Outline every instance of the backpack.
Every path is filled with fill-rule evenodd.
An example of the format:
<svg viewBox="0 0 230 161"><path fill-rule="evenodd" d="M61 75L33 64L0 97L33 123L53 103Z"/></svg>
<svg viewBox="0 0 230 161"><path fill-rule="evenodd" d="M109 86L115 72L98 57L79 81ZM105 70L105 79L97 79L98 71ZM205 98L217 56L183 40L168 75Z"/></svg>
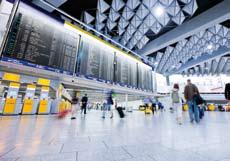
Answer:
<svg viewBox="0 0 230 161"><path fill-rule="evenodd" d="M197 105L200 105L204 103L205 102L203 98L198 94L195 94L193 98L193 99Z"/></svg>
<svg viewBox="0 0 230 161"><path fill-rule="evenodd" d="M178 92L174 91L172 93L172 99L173 103L179 103L180 101L179 95Z"/></svg>

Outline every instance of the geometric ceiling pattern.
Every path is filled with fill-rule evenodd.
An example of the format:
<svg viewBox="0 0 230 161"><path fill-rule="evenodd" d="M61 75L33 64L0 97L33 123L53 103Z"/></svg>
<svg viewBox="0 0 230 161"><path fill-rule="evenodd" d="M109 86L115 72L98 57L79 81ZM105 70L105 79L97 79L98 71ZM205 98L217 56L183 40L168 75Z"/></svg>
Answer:
<svg viewBox="0 0 230 161"><path fill-rule="evenodd" d="M94 27L97 30L110 37L131 50L141 49L151 40L151 36L156 35L161 31L171 26L175 26L174 27L183 23L187 17L191 17L195 12L198 8L196 0L128 0L125 2L122 0L112 0L112 4L109 4L103 0L98 0L97 10L95 19L90 14L85 11L84 16L84 22L89 25Z"/></svg>
<svg viewBox="0 0 230 161"><path fill-rule="evenodd" d="M212 54L214 50L215 51L219 49L221 47L225 47L230 49L230 29L220 24L217 24L205 30L202 30L197 33L196 33L189 37L181 40L175 44L166 47L164 51L162 53L162 50L157 52L155 60L155 65L156 63L157 67L156 71L163 74L168 74L179 69L182 65L191 60L197 59L204 54ZM199 69L197 68L193 69L192 70L192 71L196 71ZM205 65L204 68L208 68Z"/></svg>
<svg viewBox="0 0 230 161"><path fill-rule="evenodd" d="M230 55L226 55L218 58L211 59L195 66L193 67L191 67L181 72L179 72L183 75L202 75L214 75L225 74L229 75L230 73Z"/></svg>

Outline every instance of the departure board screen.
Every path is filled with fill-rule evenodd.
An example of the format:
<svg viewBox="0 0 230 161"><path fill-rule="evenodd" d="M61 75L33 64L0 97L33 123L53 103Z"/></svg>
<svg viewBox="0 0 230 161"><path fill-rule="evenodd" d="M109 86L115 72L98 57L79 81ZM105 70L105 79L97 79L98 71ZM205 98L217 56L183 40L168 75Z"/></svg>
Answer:
<svg viewBox="0 0 230 161"><path fill-rule="evenodd" d="M145 67L147 66L141 63L138 63L138 88L148 90L152 90L152 71L149 67Z"/></svg>
<svg viewBox="0 0 230 161"><path fill-rule="evenodd" d="M112 51L108 49L104 46L102 46L94 41L91 40L84 37L81 38L80 44L79 51L77 59L77 74L88 76L102 80L111 81L113 81L114 67L114 55L113 51Z"/></svg>
<svg viewBox="0 0 230 161"><path fill-rule="evenodd" d="M22 2L20 2L16 13L10 28L10 30L4 47L2 60L8 60L12 62L16 61L22 64L55 72L64 71L59 73L70 73L71 76L75 71L77 76L84 76L88 78L94 78L99 81L108 82L116 82L123 86L134 87L144 90L152 90L152 72L151 68L140 61L111 46L76 28L72 29L68 28L66 24L51 17L37 9Z"/></svg>
<svg viewBox="0 0 230 161"><path fill-rule="evenodd" d="M76 57L79 40L79 35L65 28L64 27L63 22L60 22L25 4L20 2L19 6L11 26L7 41L3 53L4 56L30 62L36 64L50 67L72 72L74 72L76 61Z"/></svg>
<svg viewBox="0 0 230 161"><path fill-rule="evenodd" d="M116 74L117 82L122 84L123 85L131 86L133 87L137 87L137 62L129 58L129 57L122 54L116 54Z"/></svg>

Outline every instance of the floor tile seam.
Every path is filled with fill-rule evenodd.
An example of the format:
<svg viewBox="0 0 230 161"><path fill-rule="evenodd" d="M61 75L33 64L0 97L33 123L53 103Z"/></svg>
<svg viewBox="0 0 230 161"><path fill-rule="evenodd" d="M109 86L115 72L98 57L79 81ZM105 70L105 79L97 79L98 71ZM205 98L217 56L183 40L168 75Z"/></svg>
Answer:
<svg viewBox="0 0 230 161"><path fill-rule="evenodd" d="M121 146L121 147L131 158L135 158L134 157L131 153L129 153L127 149L126 150L124 146Z"/></svg>
<svg viewBox="0 0 230 161"><path fill-rule="evenodd" d="M63 143L60 149L59 153L62 153L64 147L64 143Z"/></svg>
<svg viewBox="0 0 230 161"><path fill-rule="evenodd" d="M80 152L76 151L76 161L78 161L78 157L79 153Z"/></svg>
<svg viewBox="0 0 230 161"><path fill-rule="evenodd" d="M147 155L147 156L155 161L157 161L156 158L153 158L155 157L148 154Z"/></svg>
<svg viewBox="0 0 230 161"><path fill-rule="evenodd" d="M52 145L53 141L54 143L55 138L51 139L51 140L48 144L48 145Z"/></svg>
<svg viewBox="0 0 230 161"><path fill-rule="evenodd" d="M4 157L5 155L9 153L15 149L17 148L15 147L12 148L6 152L1 155L0 154L0 158Z"/></svg>
<svg viewBox="0 0 230 161"><path fill-rule="evenodd" d="M15 161L18 161L20 158L21 157L17 157Z"/></svg>
<svg viewBox="0 0 230 161"><path fill-rule="evenodd" d="M104 140L102 142L106 148L107 149L109 149L109 147Z"/></svg>

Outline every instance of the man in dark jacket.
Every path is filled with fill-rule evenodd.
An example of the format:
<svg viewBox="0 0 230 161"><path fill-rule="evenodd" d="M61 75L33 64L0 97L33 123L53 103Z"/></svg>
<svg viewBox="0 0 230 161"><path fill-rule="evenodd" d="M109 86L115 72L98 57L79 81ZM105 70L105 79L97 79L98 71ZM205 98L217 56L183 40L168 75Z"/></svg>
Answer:
<svg viewBox="0 0 230 161"><path fill-rule="evenodd" d="M184 92L184 96L186 100L189 107L189 113L191 124L194 120L194 116L195 116L195 120L198 124L200 120L199 117L199 108L194 99L194 96L198 94L199 94L198 87L197 89L196 85L192 84L190 79L187 80L187 85L185 87Z"/></svg>
<svg viewBox="0 0 230 161"><path fill-rule="evenodd" d="M83 96L81 100L82 104L82 109L81 113L82 113L84 109L84 114L86 114L86 110L88 99L87 94L85 94L84 98Z"/></svg>

